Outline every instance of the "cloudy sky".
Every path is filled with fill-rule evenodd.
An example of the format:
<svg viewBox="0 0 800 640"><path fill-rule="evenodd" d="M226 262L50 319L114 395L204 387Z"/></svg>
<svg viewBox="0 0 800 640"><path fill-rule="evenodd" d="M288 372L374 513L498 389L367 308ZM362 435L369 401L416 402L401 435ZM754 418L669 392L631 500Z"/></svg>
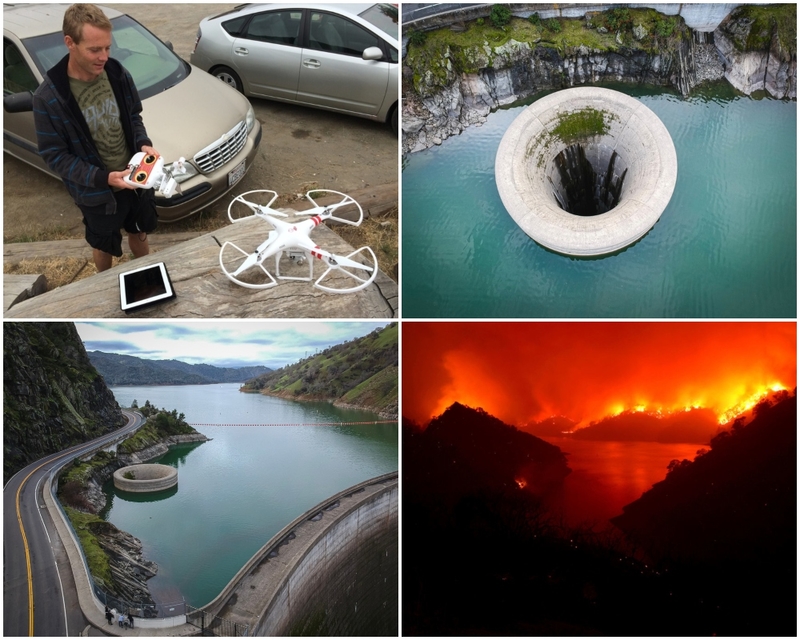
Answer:
<svg viewBox="0 0 800 640"><path fill-rule="evenodd" d="M365 336L377 328L387 326L388 322L313 322L303 321L281 322L251 322L238 320L234 322L141 322L131 323L95 322L77 322L76 327L87 351L101 351L155 360L174 359L193 364L203 363L223 367L236 367L256 365L278 368L295 362L315 352L351 339Z"/></svg>

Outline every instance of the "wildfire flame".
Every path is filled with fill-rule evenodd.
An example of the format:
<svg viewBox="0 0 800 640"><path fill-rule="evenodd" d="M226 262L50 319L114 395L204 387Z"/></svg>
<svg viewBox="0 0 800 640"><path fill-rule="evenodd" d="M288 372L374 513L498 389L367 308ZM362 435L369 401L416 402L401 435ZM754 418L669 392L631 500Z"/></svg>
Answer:
<svg viewBox="0 0 800 640"><path fill-rule="evenodd" d="M777 322L585 323L509 322L483 323L414 322L403 327L403 414L423 424L456 402L480 408L508 423L516 425L537 422L564 415L579 429L592 423L627 412L666 417L681 411L706 409L723 425L776 391L792 389L796 386L796 324Z"/></svg>
<svg viewBox="0 0 800 640"><path fill-rule="evenodd" d="M753 408L760 402L768 397L772 394L787 389L782 384L775 382L763 388L719 414L718 424L726 424L740 415Z"/></svg>

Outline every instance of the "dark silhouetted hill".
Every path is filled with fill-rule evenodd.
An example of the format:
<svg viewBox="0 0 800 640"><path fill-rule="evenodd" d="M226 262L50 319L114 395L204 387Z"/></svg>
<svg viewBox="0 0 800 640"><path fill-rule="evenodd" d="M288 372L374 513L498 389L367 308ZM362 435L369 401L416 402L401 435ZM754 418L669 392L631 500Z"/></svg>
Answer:
<svg viewBox="0 0 800 640"><path fill-rule="evenodd" d="M191 364L175 360L151 360L125 355L95 351L90 351L88 357L109 386L182 385L242 382L273 370L263 366L252 366L237 368L218 367L206 364Z"/></svg>
<svg viewBox="0 0 800 640"><path fill-rule="evenodd" d="M627 509L619 524L636 538L636 548L617 531L604 533L567 527L549 514L538 496L515 486L520 468L548 464L565 474L566 464L560 451L540 446L537 438L519 432L481 411L454 404L425 430L410 422L403 423L403 579L402 636L712 636L796 636L795 467L796 399L786 398L773 407L760 408L752 424L739 423L732 435L717 435L712 441L713 449L694 463L676 461L668 478ZM688 559L661 562L640 551L673 536Z"/></svg>
<svg viewBox="0 0 800 640"><path fill-rule="evenodd" d="M519 490L521 483L528 492L539 494L559 483L570 472L564 455L558 447L506 424L482 410L455 403L440 416L432 420L424 431L405 429L403 442L404 452L421 462L408 468L404 465L404 486L419 484L428 491L456 494L464 494L476 489Z"/></svg>
<svg viewBox="0 0 800 640"><path fill-rule="evenodd" d="M623 514L612 519L612 523L646 548L651 555L659 558L708 563L729 562L761 562L768 556L779 555L796 546L796 453L797 431L796 397L787 397L773 406L761 405L750 423L720 434L711 439L711 450L692 461L674 461L665 480L656 484L638 500L624 507Z"/></svg>
<svg viewBox="0 0 800 640"><path fill-rule="evenodd" d="M519 427L520 430L538 437L564 437L573 430L577 423L571 419L561 416L555 416L536 422L531 422Z"/></svg>

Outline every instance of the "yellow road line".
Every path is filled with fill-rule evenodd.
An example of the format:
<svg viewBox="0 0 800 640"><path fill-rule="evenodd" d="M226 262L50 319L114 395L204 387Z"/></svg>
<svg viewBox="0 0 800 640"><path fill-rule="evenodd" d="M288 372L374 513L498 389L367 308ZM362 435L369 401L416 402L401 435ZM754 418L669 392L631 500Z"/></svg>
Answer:
<svg viewBox="0 0 800 640"><path fill-rule="evenodd" d="M16 493L16 513L23 543L26 561L28 588L29 614L29 636L34 636L34 609L33 586L32 573L29 547L22 520L20 508L20 495L24 486L32 475L44 466L57 460L71 453L73 448L74 449L84 445L76 445L57 456L44 462L30 472L22 481ZM126 426L130 426L130 420ZM38 499L36 502L38 509Z"/></svg>
<svg viewBox="0 0 800 640"><path fill-rule="evenodd" d="M37 471L50 462L59 459L55 458L43 463L31 471L22 481L16 493L16 512L21 535L22 537L25 555L27 571L29 611L29 636L34 636L34 609L33 586L29 546L22 520L20 506L20 498L21 492L30 477ZM58 457L63 457L65 453Z"/></svg>

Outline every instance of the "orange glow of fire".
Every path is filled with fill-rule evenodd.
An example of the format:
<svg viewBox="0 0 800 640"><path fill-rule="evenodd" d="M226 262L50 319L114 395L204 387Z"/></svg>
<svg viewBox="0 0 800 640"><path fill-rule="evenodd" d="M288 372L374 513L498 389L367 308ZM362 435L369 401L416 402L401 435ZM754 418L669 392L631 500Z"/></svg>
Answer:
<svg viewBox="0 0 800 640"><path fill-rule="evenodd" d="M773 392L796 387L796 323L746 323L726 322L680 323L414 322L403 327L403 414L422 425L456 402L484 410L507 423L516 425L536 422L561 415L576 423L576 428L627 412L647 413L658 416L702 408L712 411L721 425L754 406L763 398Z"/></svg>
<svg viewBox="0 0 800 640"><path fill-rule="evenodd" d="M763 387L748 397L738 402L721 413L718 417L719 424L726 424L740 415L753 408L760 402L772 394L787 389L783 385L777 382L771 384Z"/></svg>
<svg viewBox="0 0 800 640"><path fill-rule="evenodd" d="M750 386L745 391L743 386L735 391L742 395L729 397L724 403L705 402L701 400L694 400L687 404L674 407L665 407L661 405L650 405L640 401L631 407L627 407L621 401L611 404L605 417L615 417L624 413L643 413L660 418L681 412L688 412L692 410L707 407L715 412L720 425L727 424L738 416L750 410L760 402L776 392L789 389L778 381L768 384L758 385L755 391L749 391L754 387Z"/></svg>
<svg viewBox="0 0 800 640"><path fill-rule="evenodd" d="M527 481L523 478L516 478L515 481L520 489L524 489L527 485Z"/></svg>

